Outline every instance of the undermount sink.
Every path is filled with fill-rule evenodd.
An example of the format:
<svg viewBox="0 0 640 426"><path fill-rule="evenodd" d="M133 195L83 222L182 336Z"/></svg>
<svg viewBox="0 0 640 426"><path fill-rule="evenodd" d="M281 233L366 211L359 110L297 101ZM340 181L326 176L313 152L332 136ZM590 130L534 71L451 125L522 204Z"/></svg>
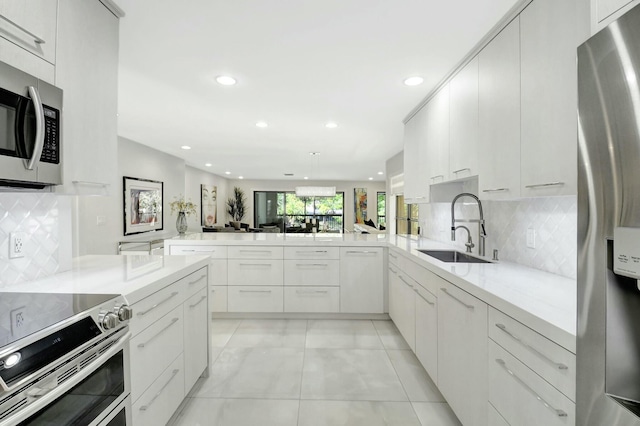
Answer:
<svg viewBox="0 0 640 426"><path fill-rule="evenodd" d="M493 263L487 260L472 256L468 254L461 252L453 250L434 250L418 249L418 251L427 255L435 258L441 261L451 263Z"/></svg>

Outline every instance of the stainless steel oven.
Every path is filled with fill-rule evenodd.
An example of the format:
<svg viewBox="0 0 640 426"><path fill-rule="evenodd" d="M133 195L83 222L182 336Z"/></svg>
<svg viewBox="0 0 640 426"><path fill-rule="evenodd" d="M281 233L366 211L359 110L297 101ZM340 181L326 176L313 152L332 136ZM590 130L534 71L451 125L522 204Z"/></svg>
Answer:
<svg viewBox="0 0 640 426"><path fill-rule="evenodd" d="M12 342L0 348L0 426L28 425L32 426L51 425L114 426L131 425L129 346L130 333L128 327L131 311L124 298L105 295L53 295L0 293L0 307L8 305L9 327L5 328L6 320L0 323L0 342L9 335ZM53 319L53 323L43 329L38 329Z"/></svg>

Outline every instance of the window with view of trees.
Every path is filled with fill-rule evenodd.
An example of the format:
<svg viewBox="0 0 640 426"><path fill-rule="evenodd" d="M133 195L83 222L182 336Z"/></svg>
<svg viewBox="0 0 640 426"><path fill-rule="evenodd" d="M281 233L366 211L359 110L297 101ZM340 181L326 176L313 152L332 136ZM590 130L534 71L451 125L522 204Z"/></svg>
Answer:
<svg viewBox="0 0 640 426"><path fill-rule="evenodd" d="M386 226L386 192L377 192L377 221L378 227L382 226Z"/></svg>
<svg viewBox="0 0 640 426"><path fill-rule="evenodd" d="M417 204L404 204L404 195L398 195L396 198L396 234L417 235L419 232L419 224L418 220L419 214L419 208Z"/></svg>
<svg viewBox="0 0 640 426"><path fill-rule="evenodd" d="M318 232L344 232L344 192L338 192L334 197L299 197L293 192L263 191L254 191L254 226L264 228L277 227L280 232L312 232L314 226Z"/></svg>

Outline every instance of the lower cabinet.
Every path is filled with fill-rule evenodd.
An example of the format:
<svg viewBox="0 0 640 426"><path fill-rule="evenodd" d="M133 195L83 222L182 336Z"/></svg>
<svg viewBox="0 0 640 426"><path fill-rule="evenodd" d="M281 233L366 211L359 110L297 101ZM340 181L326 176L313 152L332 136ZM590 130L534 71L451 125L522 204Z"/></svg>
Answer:
<svg viewBox="0 0 640 426"><path fill-rule="evenodd" d="M283 297L284 295L283 286L228 286L228 306L229 312L255 312L259 313L274 312L283 312L284 308L283 303Z"/></svg>
<svg viewBox="0 0 640 426"><path fill-rule="evenodd" d="M439 389L461 422L466 426L483 426L487 424L487 357L487 323L488 311L487 304L446 281L442 281L439 289L438 300L438 372L437 377Z"/></svg>
<svg viewBox="0 0 640 426"><path fill-rule="evenodd" d="M434 382L438 383L437 375L438 361L438 317L437 298L431 293L419 285L415 289L416 294L415 299L415 352L416 356Z"/></svg>
<svg viewBox="0 0 640 426"><path fill-rule="evenodd" d="M339 303L340 293L339 287L319 287L303 286L297 287L285 286L284 291L284 312L331 313L336 313L340 311Z"/></svg>
<svg viewBox="0 0 640 426"><path fill-rule="evenodd" d="M510 426L506 421L490 403L488 405L488 426Z"/></svg>
<svg viewBox="0 0 640 426"><path fill-rule="evenodd" d="M340 247L340 312L347 313L384 313L384 275L383 248L377 247Z"/></svg>
<svg viewBox="0 0 640 426"><path fill-rule="evenodd" d="M395 320L396 326L404 338L411 349L415 352L416 334L416 326L415 293L414 288L419 285L410 278L398 272L397 276L397 280L394 286L394 297L397 301L398 309Z"/></svg>
<svg viewBox="0 0 640 426"><path fill-rule="evenodd" d="M184 352L185 370L184 389L185 395L188 393L207 366L208 360L208 313L207 292L208 288L204 287L185 302L184 307Z"/></svg>

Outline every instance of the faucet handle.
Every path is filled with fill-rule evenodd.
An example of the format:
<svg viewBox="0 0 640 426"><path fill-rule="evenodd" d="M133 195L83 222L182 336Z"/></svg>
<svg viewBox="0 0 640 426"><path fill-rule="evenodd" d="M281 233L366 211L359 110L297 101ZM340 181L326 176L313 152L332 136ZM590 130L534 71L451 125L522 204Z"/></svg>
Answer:
<svg viewBox="0 0 640 426"><path fill-rule="evenodd" d="M456 241L456 228L457 227L453 226L451 228L451 241Z"/></svg>

